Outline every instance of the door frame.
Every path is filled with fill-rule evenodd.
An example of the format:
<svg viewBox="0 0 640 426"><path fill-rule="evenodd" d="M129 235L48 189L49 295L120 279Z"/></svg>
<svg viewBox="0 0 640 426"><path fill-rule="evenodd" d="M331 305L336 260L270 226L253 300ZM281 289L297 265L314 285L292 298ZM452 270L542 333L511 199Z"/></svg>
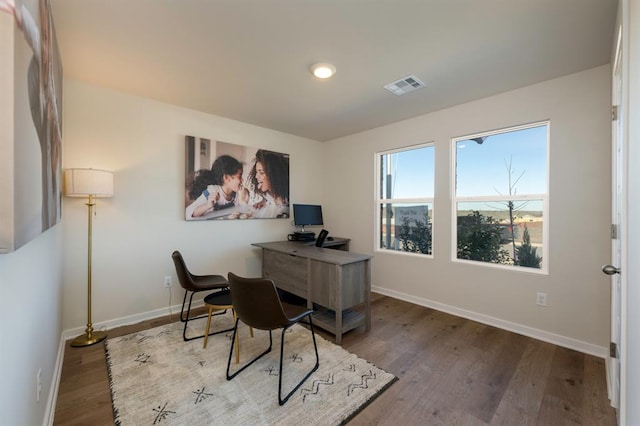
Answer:
<svg viewBox="0 0 640 426"><path fill-rule="evenodd" d="M611 405L615 407L618 424L624 426L627 422L627 385L628 363L627 355L628 311L628 260L629 230L628 226L629 156L629 38L629 0L620 0L613 48L611 76L612 91L611 95L612 105L617 107L616 119L612 121L611 133L612 155L612 195L612 225L612 241L611 264L620 269L620 273L611 276L611 341L616 344L616 357L607 357L607 381Z"/></svg>
<svg viewBox="0 0 640 426"><path fill-rule="evenodd" d="M623 63L624 55L622 49L623 25L617 25L611 78L612 82L612 110L611 143L612 147L611 168L612 186L611 197L612 218L611 241L611 259L610 264L620 269L620 272L612 275L610 280L611 286L611 312L610 335L611 347L607 362L607 378L609 398L612 406L616 409L617 418L620 419L621 369L621 364L624 345L622 337L622 298L621 293L623 276L626 276L626 269L622 269L622 262L626 229L625 218L625 200L624 191L626 187L624 179L626 170L624 161L625 157L623 131L625 121L624 114L626 108L623 103Z"/></svg>

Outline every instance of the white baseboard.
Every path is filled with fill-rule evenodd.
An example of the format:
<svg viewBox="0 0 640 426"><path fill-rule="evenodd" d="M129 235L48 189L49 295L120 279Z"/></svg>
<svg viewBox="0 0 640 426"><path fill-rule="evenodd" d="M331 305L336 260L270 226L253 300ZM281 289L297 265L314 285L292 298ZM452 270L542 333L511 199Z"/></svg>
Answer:
<svg viewBox="0 0 640 426"><path fill-rule="evenodd" d="M372 291L384 295L461 317L465 318L513 332L563 347L601 358L606 359L608 354L607 348L553 333L485 315L425 299L399 292L375 286L372 286Z"/></svg>
<svg viewBox="0 0 640 426"><path fill-rule="evenodd" d="M43 426L52 426L54 422L55 411L61 375L64 356L65 340L61 338L59 344L53 375L51 382L45 415L43 421Z"/></svg>
<svg viewBox="0 0 640 426"><path fill-rule="evenodd" d="M181 304L172 306L128 316L93 324L94 329L105 331L121 326L135 324L142 321L148 320L170 315L180 315ZM62 336L62 340L68 340L85 333L85 326L63 331ZM192 309L204 306L204 302L201 300L194 300L191 306Z"/></svg>

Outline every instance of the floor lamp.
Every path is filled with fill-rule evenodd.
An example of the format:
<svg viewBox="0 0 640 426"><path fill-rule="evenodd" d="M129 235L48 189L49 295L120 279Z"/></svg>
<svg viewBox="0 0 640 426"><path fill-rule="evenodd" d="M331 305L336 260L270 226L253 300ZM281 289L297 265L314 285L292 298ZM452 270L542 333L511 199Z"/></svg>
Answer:
<svg viewBox="0 0 640 426"><path fill-rule="evenodd" d="M92 220L93 208L95 204L94 198L109 197L113 196L113 173L108 171L82 168L65 169L65 195L68 197L87 197L88 216L87 283L87 326L84 334L77 337L71 342L71 346L76 347L80 347L92 345L106 339L106 333L101 331L94 331L91 318L92 270Z"/></svg>

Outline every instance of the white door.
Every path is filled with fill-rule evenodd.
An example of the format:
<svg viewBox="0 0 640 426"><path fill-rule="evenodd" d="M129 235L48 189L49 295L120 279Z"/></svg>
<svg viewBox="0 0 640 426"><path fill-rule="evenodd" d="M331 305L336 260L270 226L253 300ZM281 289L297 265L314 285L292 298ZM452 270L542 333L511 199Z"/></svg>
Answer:
<svg viewBox="0 0 640 426"><path fill-rule="evenodd" d="M626 207L626 170L624 160L626 156L623 133L624 129L625 113L622 109L623 80L621 27L619 28L613 69L612 84L613 117L612 124L612 243L611 264L603 267L603 272L611 276L611 347L608 370L609 374L608 381L610 388L611 405L615 407L618 419L620 422L621 396L621 363L625 363L621 357L625 343L624 336L621 332L622 325L621 320L623 307L622 302L622 287L626 272L623 267L623 261L625 257Z"/></svg>

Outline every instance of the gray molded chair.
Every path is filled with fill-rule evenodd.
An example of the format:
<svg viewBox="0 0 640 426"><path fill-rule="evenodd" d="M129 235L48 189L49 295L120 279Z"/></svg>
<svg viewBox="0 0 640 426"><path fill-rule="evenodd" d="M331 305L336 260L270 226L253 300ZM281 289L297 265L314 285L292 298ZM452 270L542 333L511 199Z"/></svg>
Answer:
<svg viewBox="0 0 640 426"><path fill-rule="evenodd" d="M187 338L186 333L188 322L192 320L207 317L207 314L190 318L190 311L193 297L197 292L218 290L219 291L228 290L228 281L221 275L195 275L190 273L180 252L176 250L172 253L172 257L180 284L185 290L180 316L181 322L184 322L183 337L184 341L192 340L205 337L203 335ZM185 306L188 294L190 294L188 306L185 313ZM208 334L211 335L216 334L223 331ZM225 311L218 314L225 313Z"/></svg>
<svg viewBox="0 0 640 426"><path fill-rule="evenodd" d="M229 272L228 278L233 304L237 317L234 328L226 373L227 381L232 379L262 357L271 351L272 345L272 330L281 328L280 363L278 390L278 400L280 405L285 404L291 396L310 376L319 366L319 357L312 319L313 310L302 307L287 304L280 301L275 285L272 280L260 278L244 278ZM282 397L283 357L285 338L285 331L296 323L300 322L307 316L314 347L316 360L314 366L305 376L286 396ZM256 329L269 331L270 346L263 352L231 375L230 368L238 326L240 320L247 325Z"/></svg>

